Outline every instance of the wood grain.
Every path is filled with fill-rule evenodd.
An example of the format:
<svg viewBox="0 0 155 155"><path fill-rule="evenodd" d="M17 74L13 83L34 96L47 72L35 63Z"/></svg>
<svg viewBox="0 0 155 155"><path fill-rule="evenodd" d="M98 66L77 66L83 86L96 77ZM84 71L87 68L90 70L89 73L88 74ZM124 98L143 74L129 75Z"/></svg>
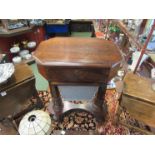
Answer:
<svg viewBox="0 0 155 155"><path fill-rule="evenodd" d="M35 52L33 56L36 58L37 63L48 66L67 66L72 67L70 66L90 67L108 67L115 66L120 60L121 62L121 56L118 49L115 44L109 41L97 39L98 38L91 38L61 37L56 37L58 38L53 38L42 42L38 47Z"/></svg>
<svg viewBox="0 0 155 155"><path fill-rule="evenodd" d="M10 81L4 85L3 84L0 88L0 93L2 92L5 92L6 94L7 95L3 96L0 94L0 115L2 117L8 117L9 115L13 117L16 115L20 116L19 113L22 115L22 111L29 108L31 105L30 99L33 95L37 98L37 102L34 107L40 106L41 108L42 104L42 103L37 93L35 86L35 78L32 71L28 65L26 64L18 64L16 65L15 66L15 72L13 77L11 77ZM24 112L23 115L25 114Z"/></svg>
<svg viewBox="0 0 155 155"><path fill-rule="evenodd" d="M131 73L127 73L124 79L124 85L123 92L121 97L120 102L118 109L123 109L125 108L130 115L137 120L142 122L152 127L155 127L155 92L151 89L152 80L147 78L141 77L135 74ZM121 115L122 110L118 110L118 111L116 115L116 123L118 124L120 113Z"/></svg>
<svg viewBox="0 0 155 155"><path fill-rule="evenodd" d="M155 93L152 89L151 84L152 84L152 80L148 78L143 77L139 77L139 76L132 73L129 73L125 76L124 81L124 85L123 94L128 95L132 97L134 97L138 99L142 99L143 100L151 103L155 105Z"/></svg>

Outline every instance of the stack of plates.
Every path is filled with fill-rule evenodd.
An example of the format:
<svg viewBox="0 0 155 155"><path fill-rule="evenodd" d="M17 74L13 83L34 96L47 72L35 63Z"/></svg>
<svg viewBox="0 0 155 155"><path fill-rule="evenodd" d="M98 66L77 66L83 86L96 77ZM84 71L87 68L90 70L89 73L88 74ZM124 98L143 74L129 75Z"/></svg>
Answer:
<svg viewBox="0 0 155 155"><path fill-rule="evenodd" d="M19 54L21 57L22 58L27 60L31 58L31 54L29 54L29 50L22 50Z"/></svg>

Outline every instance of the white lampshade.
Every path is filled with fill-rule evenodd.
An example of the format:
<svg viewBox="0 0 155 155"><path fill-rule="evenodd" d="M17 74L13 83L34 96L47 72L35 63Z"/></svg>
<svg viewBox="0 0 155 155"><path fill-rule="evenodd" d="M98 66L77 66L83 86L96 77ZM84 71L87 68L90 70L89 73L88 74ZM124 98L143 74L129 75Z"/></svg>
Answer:
<svg viewBox="0 0 155 155"><path fill-rule="evenodd" d="M41 110L36 110L32 111L26 114L21 121L19 125L19 131L20 135L49 135L51 132L51 119L48 113Z"/></svg>

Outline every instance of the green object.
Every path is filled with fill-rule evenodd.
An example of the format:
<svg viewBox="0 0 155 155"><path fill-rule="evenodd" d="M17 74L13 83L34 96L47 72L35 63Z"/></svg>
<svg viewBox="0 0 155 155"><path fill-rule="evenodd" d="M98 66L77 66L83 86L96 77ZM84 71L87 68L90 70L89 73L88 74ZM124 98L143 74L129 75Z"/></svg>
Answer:
<svg viewBox="0 0 155 155"><path fill-rule="evenodd" d="M48 86L48 81L39 73L36 63L34 63L30 65L31 68L33 72L36 79L36 83L35 86L36 84L36 89L39 91L48 90L49 84Z"/></svg>
<svg viewBox="0 0 155 155"><path fill-rule="evenodd" d="M93 33L89 32L72 32L71 35L71 37L91 37L91 34Z"/></svg>
<svg viewBox="0 0 155 155"><path fill-rule="evenodd" d="M120 33L120 31L119 27L113 24L110 24L109 29L109 30L112 34L113 32Z"/></svg>

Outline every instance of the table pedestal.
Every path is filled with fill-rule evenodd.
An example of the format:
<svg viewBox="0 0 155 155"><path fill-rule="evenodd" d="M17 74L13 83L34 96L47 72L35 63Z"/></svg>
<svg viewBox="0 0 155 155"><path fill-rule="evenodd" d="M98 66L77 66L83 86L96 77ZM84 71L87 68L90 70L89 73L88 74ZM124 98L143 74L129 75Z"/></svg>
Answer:
<svg viewBox="0 0 155 155"><path fill-rule="evenodd" d="M77 109L82 109L88 111L93 114L98 122L104 122L106 119L107 110L107 106L105 102L104 103L104 98L106 90L106 84L104 84L100 86L99 87L95 97L93 100L93 102L89 102L84 104L76 104L65 101L65 103L62 101L59 90L57 85L52 85L50 82L50 89L52 98L52 102L50 103L48 108L50 112L54 114L56 119L61 119L62 114L70 110Z"/></svg>

